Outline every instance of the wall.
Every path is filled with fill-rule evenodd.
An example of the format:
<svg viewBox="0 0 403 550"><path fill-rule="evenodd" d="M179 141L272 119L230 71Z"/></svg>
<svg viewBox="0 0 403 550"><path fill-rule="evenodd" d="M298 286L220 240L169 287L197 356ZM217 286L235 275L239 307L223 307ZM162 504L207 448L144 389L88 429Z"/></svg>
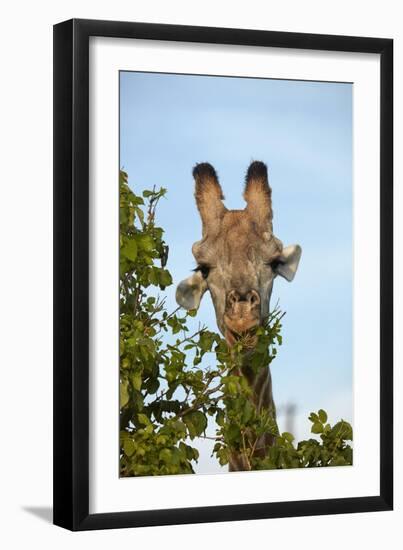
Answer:
<svg viewBox="0 0 403 550"><path fill-rule="evenodd" d="M0 538L7 540L5 548L20 548L27 544L44 548L85 548L89 543L99 548L138 546L173 548L177 546L197 548L228 546L240 548L252 545L309 548L319 540L321 547L332 549L343 545L376 548L401 537L400 526L403 520L401 471L396 467L396 510L390 513L278 520L73 534L50 525L51 481L51 377L52 355L51 331L52 131L52 24L73 17L130 20L337 34L390 37L395 39L395 98L403 95L402 69L403 35L399 2L390 0L382 2L340 0L336 3L305 1L274 2L251 0L246 4L205 0L199 3L177 0L136 3L124 0L117 2L78 0L53 2L16 0L2 8L2 79L0 108L2 161L0 165L2 258L0 298L2 338L1 355L1 397L2 439L0 500L2 523ZM396 466L402 463L402 404L399 393L402 388L402 375L398 367L402 356L402 344L396 336L396 434ZM396 152L402 149L402 106L396 103ZM402 333L402 296L396 291L396 335ZM402 249L402 221L396 218L396 252ZM401 252L396 262L396 281L403 278ZM402 177L402 158L396 158L395 182ZM396 187L395 208L402 207L402 190Z"/></svg>

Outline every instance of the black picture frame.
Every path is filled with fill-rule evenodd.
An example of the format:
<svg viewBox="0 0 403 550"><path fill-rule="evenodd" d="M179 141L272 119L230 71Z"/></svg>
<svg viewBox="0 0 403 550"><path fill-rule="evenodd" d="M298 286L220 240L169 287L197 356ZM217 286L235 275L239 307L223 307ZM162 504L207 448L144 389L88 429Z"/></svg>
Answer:
<svg viewBox="0 0 403 550"><path fill-rule="evenodd" d="M54 523L70 530L83 530L238 520L390 510L393 506L393 39L320 35L252 30L72 19L54 26ZM94 514L89 514L89 287L89 70L89 38L93 36L302 49L370 53L380 54L381 117L380 130L380 240L381 244L380 279L380 494L367 497L248 504Z"/></svg>

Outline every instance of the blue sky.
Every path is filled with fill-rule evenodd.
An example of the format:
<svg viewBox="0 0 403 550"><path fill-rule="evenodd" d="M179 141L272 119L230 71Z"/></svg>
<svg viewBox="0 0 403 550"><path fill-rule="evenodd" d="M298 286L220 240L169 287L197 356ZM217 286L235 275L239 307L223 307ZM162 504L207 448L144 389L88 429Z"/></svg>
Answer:
<svg viewBox="0 0 403 550"><path fill-rule="evenodd" d="M310 411L325 408L334 422L341 417L352 421L352 84L123 72L120 76L120 165L128 172L130 185L134 190L162 186L168 189L167 199L159 203L158 222L165 230L170 250L168 266L176 284L188 275L195 264L191 251L192 242L201 239L201 225L193 195L192 167L198 162L209 161L217 170L228 208L243 208L242 192L245 172L251 160L262 160L267 164L273 196L274 232L286 245L296 243L302 245L303 253L298 272L292 284L278 277L273 289L272 306L279 300L281 309L286 312L283 325L283 345L272 367L275 402L279 408L290 402L297 406L293 429L298 438L309 437L307 417ZM200 321L215 331L215 317L210 297L205 295L194 324ZM208 444L204 444L198 472L220 471L209 457ZM166 290L168 307L175 308L174 286ZM279 414L280 428L285 429L285 418Z"/></svg>

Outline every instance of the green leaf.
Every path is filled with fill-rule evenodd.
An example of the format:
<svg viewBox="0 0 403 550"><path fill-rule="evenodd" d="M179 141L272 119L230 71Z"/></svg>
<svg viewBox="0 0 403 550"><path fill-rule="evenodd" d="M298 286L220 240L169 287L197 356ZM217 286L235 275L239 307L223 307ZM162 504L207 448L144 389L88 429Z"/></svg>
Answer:
<svg viewBox="0 0 403 550"><path fill-rule="evenodd" d="M133 440L131 439L125 439L123 445L123 449L125 454L130 457L131 456L134 454L135 450L135 444Z"/></svg>
<svg viewBox="0 0 403 550"><path fill-rule="evenodd" d="M341 439L350 440L354 439L353 438L352 428L351 425L347 422L342 420L335 424L331 430L329 434L333 437L337 437Z"/></svg>
<svg viewBox="0 0 403 550"><path fill-rule="evenodd" d="M202 351L205 352L209 352L211 349L214 342L215 338L214 334L208 331L205 331L200 334L198 344Z"/></svg>
<svg viewBox="0 0 403 550"><path fill-rule="evenodd" d="M248 400L247 400L244 405L242 415L242 420L243 424L248 424L248 423L251 419L255 410L255 409L252 403Z"/></svg>
<svg viewBox="0 0 403 550"><path fill-rule="evenodd" d="M237 381L233 379L228 380L228 381L226 385L228 393L231 395L235 396L238 392L238 388ZM235 377L230 377L233 378Z"/></svg>
<svg viewBox="0 0 403 550"><path fill-rule="evenodd" d="M165 448L161 450L159 454L159 459L164 462L169 463L172 459L172 451L166 448Z"/></svg>
<svg viewBox="0 0 403 550"><path fill-rule="evenodd" d="M142 377L141 373L137 372L131 376L131 381L134 388L135 389L139 391L141 390L142 382Z"/></svg>
<svg viewBox="0 0 403 550"><path fill-rule="evenodd" d="M321 408L318 412L318 416L320 421L322 424L326 424L328 417L326 412L322 409Z"/></svg>
<svg viewBox="0 0 403 550"><path fill-rule="evenodd" d="M241 438L241 434L239 426L235 424L230 424L227 429L226 432L226 437L230 445L234 445L235 443L239 443Z"/></svg>
<svg viewBox="0 0 403 550"><path fill-rule="evenodd" d="M283 432L282 435L282 437L286 440L291 443L293 442L295 438L294 437L291 433L287 432Z"/></svg>
<svg viewBox="0 0 403 550"><path fill-rule="evenodd" d="M125 380L120 382L120 408L122 408L126 406L129 401L128 384L128 382L129 381Z"/></svg>
<svg viewBox="0 0 403 550"><path fill-rule="evenodd" d="M140 234L138 235L137 236L137 242L138 248L146 252L150 252L153 250L154 246L154 242L151 236L147 234Z"/></svg>
<svg viewBox="0 0 403 550"><path fill-rule="evenodd" d="M200 411L194 411L191 415L192 422L196 430L197 434L198 435L199 435L204 432L207 426L207 419L205 415Z"/></svg>
<svg viewBox="0 0 403 550"><path fill-rule="evenodd" d="M178 420L174 422L173 422L172 426L177 433L177 437L184 437L186 434L186 427L184 423L182 421Z"/></svg>
<svg viewBox="0 0 403 550"><path fill-rule="evenodd" d="M128 259L134 262L136 260L137 256L137 245L135 240L133 239L129 239L122 248L120 253Z"/></svg>
<svg viewBox="0 0 403 550"><path fill-rule="evenodd" d="M311 432L315 434L319 434L323 432L323 426L321 422L314 422L311 428Z"/></svg>
<svg viewBox="0 0 403 550"><path fill-rule="evenodd" d="M160 274L159 275L159 281L162 286L166 287L172 284L172 278L168 270L161 270Z"/></svg>
<svg viewBox="0 0 403 550"><path fill-rule="evenodd" d="M217 412L216 417L216 422L219 426L223 426L225 422L225 415L223 410L221 409L220 408Z"/></svg>
<svg viewBox="0 0 403 550"><path fill-rule="evenodd" d="M311 411L309 418L310 421L313 422L318 421L319 419L318 415L316 413L312 412Z"/></svg>
<svg viewBox="0 0 403 550"><path fill-rule="evenodd" d="M146 382L145 386L149 394L155 394L159 388L160 387L160 383L158 379L159 378L152 378Z"/></svg>
<svg viewBox="0 0 403 550"><path fill-rule="evenodd" d="M205 415L200 411L194 411L187 414L183 417L183 421L184 421L189 431L189 435L193 438L199 435L204 432L207 426L207 419Z"/></svg>
<svg viewBox="0 0 403 550"><path fill-rule="evenodd" d="M120 185L125 184L127 184L128 176L128 175L124 170L120 170L119 175L119 181Z"/></svg>
<svg viewBox="0 0 403 550"><path fill-rule="evenodd" d="M156 268L151 268L148 274L148 281L149 283L154 285L158 285L158 272Z"/></svg>
<svg viewBox="0 0 403 550"><path fill-rule="evenodd" d="M332 466L344 466L348 464L342 455L340 455L338 456L333 458L331 461L329 465Z"/></svg>
<svg viewBox="0 0 403 550"><path fill-rule="evenodd" d="M143 414L144 413L139 413L137 416L139 423L146 426L151 425L151 422L147 415Z"/></svg>
<svg viewBox="0 0 403 550"><path fill-rule="evenodd" d="M137 207L136 206L135 211L141 223L144 223L144 214L141 208Z"/></svg>

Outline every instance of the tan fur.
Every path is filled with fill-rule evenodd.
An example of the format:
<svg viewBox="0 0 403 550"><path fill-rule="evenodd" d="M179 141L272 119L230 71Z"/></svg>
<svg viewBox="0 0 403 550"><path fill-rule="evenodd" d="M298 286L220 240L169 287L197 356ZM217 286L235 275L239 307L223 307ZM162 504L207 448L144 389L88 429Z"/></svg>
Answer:
<svg viewBox="0 0 403 550"><path fill-rule="evenodd" d="M203 236L206 228L209 228L210 234L218 230L217 224L224 214L226 210L222 202L224 198L222 191L215 173L214 171L205 173L207 172L195 173L195 195L196 201L203 224Z"/></svg>
<svg viewBox="0 0 403 550"><path fill-rule="evenodd" d="M256 175L252 173L249 177L245 186L244 197L247 204L246 210L251 213L257 223L263 228L267 225L269 230L272 231L272 223L273 215L272 210L271 189L268 182L267 175L261 174Z"/></svg>

